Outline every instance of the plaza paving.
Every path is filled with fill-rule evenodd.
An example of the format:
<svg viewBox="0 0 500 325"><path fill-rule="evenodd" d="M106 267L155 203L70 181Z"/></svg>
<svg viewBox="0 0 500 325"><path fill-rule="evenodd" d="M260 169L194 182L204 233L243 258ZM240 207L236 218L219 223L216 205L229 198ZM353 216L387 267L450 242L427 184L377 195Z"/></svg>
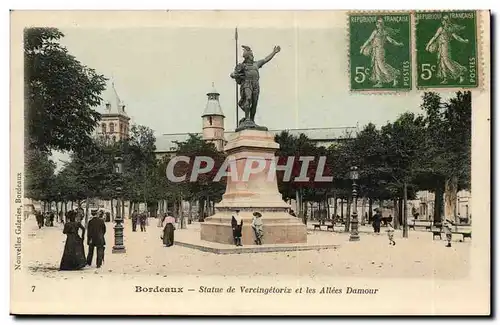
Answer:
<svg viewBox="0 0 500 325"><path fill-rule="evenodd" d="M297 275L314 278L316 276L398 278L402 277L411 278L432 277L451 280L466 277L468 273L468 264L471 241L460 242L458 237L454 239L452 248L445 248L445 241L433 240L431 233L423 231L410 231L408 239L403 239L400 230L395 233L396 246L390 246L384 228L379 235L371 233L369 227L360 227L360 242L349 242L349 234L340 232L342 228L338 227L335 232L323 230L319 231L308 230L308 242L313 243L323 243L335 246L329 249L319 249L302 251L264 252L221 255L176 245L168 248L163 247L160 237L162 228L158 228L156 220L151 219L146 232L132 232L130 219L125 222L124 238L126 254L112 254L111 249L113 242L113 223L107 223L105 262L100 270L93 266L79 271L59 272L58 269L65 241L61 224L51 227L45 227L39 230L33 216L24 223L23 264L33 276L64 279L72 278L105 277L118 275L132 278L145 275L164 277L171 275L193 275L258 276ZM176 241L199 240L199 223L192 223L187 229L176 230Z"/></svg>

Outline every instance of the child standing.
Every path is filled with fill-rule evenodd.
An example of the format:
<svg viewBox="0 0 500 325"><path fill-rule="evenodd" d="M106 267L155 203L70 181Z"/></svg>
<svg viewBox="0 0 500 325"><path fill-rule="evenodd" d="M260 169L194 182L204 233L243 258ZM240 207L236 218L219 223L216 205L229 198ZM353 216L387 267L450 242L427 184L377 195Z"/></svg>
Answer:
<svg viewBox="0 0 500 325"><path fill-rule="evenodd" d="M447 245L444 247L451 247L452 233L452 231L450 223L448 220L446 220L444 226L444 232L446 236L447 241Z"/></svg>

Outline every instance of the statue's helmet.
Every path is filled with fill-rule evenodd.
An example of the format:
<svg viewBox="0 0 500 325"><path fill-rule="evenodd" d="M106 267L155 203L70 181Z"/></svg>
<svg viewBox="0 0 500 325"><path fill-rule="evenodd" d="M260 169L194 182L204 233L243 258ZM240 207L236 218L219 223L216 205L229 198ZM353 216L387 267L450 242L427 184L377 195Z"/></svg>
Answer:
<svg viewBox="0 0 500 325"><path fill-rule="evenodd" d="M242 44L243 52L243 57L244 59L249 58L253 58L253 54L252 50L249 46L243 45Z"/></svg>

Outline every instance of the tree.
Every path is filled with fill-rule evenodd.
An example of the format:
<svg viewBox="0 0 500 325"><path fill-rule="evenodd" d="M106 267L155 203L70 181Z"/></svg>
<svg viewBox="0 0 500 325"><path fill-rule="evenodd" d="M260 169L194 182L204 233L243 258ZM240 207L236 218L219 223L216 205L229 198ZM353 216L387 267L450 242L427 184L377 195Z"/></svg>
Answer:
<svg viewBox="0 0 500 325"><path fill-rule="evenodd" d="M422 159L425 141L425 124L423 116L416 116L412 113L403 113L397 120L382 127L382 140L385 150L383 158L385 164L388 186L394 188L402 194L403 202L403 237L408 237L407 216L407 208L408 188L412 181L416 177Z"/></svg>
<svg viewBox="0 0 500 325"><path fill-rule="evenodd" d="M444 212L446 218L451 220L455 217L457 192L461 189L470 189L471 149L471 91L457 92L454 98L444 102L438 94L430 92L424 93L421 108L426 112L426 124L427 132L426 147L426 172L421 176L421 181L427 188L435 191L436 196L434 220L441 221L441 210L443 194L446 202Z"/></svg>
<svg viewBox="0 0 500 325"><path fill-rule="evenodd" d="M105 88L105 78L101 75L97 74L94 70L83 65L71 55L58 41L65 35L55 28L27 28L24 32L25 86L25 96L26 138L25 148L43 151L53 150L70 151L77 151L87 146L92 141L91 134L100 119L100 114L93 109L101 103L100 94Z"/></svg>
<svg viewBox="0 0 500 325"><path fill-rule="evenodd" d="M328 156L328 150L323 147L317 147L306 135L302 134L295 136L286 131L283 131L275 136L275 140L280 146L276 153L278 157L278 166L283 166L287 165L288 159L293 157L292 171L288 180L284 178L285 171L277 171L278 188L284 200L295 199L297 204L298 211L298 215L302 218L304 223L307 223L307 216L304 209L304 204L309 201L321 202L327 200L327 195L332 186L331 183L317 181L315 178L319 165L319 161L320 157L326 157L325 165L321 176L332 176L331 167L331 163ZM301 175L302 165L307 162L299 160L302 157L312 157L312 160L308 162L308 167L306 174L307 181L296 180Z"/></svg>
<svg viewBox="0 0 500 325"><path fill-rule="evenodd" d="M205 213L204 207L214 203L220 201L225 190L226 186L226 178L224 177L219 181L215 179L218 172L224 162L226 157L224 153L217 150L213 144L204 140L198 135L190 134L188 140L181 142L177 142L178 147L177 156L185 156L189 158L189 164L179 163L175 165L174 174L178 176L182 175L186 175L185 180L180 183L176 183L177 189L176 193L186 200L190 201L197 200L200 208L199 215L200 220L203 220ZM209 172L198 175L195 181L191 183L190 179L193 172L193 168L196 157L211 157L214 161L214 166ZM206 167L206 163L202 162L201 168Z"/></svg>
<svg viewBox="0 0 500 325"><path fill-rule="evenodd" d="M115 149L114 156L119 154L123 156L124 170L123 179L124 185L124 197L132 202L143 202L151 209L155 207L160 197L161 189L158 182L160 175L157 175L157 167L158 163L155 154L156 147L155 146L156 139L153 130L148 127L140 125L132 125L129 138L115 145Z"/></svg>
<svg viewBox="0 0 500 325"><path fill-rule="evenodd" d="M36 150L30 150L26 152L25 159L25 196L32 199L45 201L49 199L49 191L53 186L55 178L54 174L56 167L55 163L49 159L49 153Z"/></svg>

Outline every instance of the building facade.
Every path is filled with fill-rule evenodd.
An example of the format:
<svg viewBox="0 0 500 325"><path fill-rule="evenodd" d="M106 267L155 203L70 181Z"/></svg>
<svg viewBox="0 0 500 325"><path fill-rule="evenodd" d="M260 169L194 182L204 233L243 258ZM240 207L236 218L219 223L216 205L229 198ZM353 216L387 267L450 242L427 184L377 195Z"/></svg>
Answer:
<svg viewBox="0 0 500 325"><path fill-rule="evenodd" d="M115 88L114 82L112 82L103 93L103 107L101 107L101 111L103 111L100 125L96 128L98 138L108 142L116 142L128 138L129 134L130 119L125 111L126 106L119 96Z"/></svg>

